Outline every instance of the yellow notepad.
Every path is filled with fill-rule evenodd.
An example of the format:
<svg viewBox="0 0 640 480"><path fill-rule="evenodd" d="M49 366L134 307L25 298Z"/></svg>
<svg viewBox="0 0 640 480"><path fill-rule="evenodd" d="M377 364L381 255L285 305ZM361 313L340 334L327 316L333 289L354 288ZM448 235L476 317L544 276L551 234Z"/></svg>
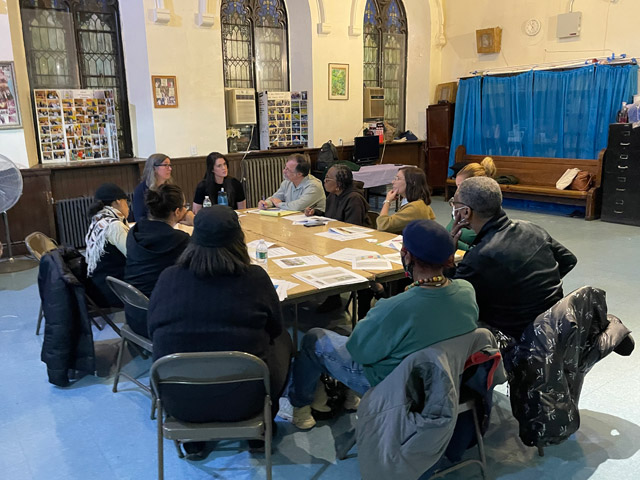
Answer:
<svg viewBox="0 0 640 480"><path fill-rule="evenodd" d="M282 210L275 208L270 208L272 209L260 210L259 213L260 215L273 216L277 216L277 217L295 214L301 213L297 211L283 210Z"/></svg>

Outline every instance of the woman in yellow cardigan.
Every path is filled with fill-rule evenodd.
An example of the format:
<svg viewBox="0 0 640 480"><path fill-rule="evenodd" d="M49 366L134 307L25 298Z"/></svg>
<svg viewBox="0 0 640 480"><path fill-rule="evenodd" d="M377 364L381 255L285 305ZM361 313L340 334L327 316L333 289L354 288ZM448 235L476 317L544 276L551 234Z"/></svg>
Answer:
<svg viewBox="0 0 640 480"><path fill-rule="evenodd" d="M426 219L435 220L435 214L430 206L431 200L425 173L422 169L415 167L404 167L399 170L392 183L393 188L388 192L377 220L377 230L401 234L405 226L413 220ZM389 204L398 197L402 197L401 208L394 214L389 216Z"/></svg>

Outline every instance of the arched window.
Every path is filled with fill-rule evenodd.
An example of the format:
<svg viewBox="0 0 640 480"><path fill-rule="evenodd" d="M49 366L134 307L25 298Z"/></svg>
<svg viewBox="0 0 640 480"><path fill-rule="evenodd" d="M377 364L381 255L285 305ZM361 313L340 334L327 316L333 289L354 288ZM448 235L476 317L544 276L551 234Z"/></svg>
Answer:
<svg viewBox="0 0 640 480"><path fill-rule="evenodd" d="M284 3L280 0L223 0L221 10L224 79L225 87L238 88L254 88L258 91L270 90L281 91L289 91L287 21Z"/></svg>
<svg viewBox="0 0 640 480"><path fill-rule="evenodd" d="M258 92L267 90L276 91L289 91L288 54L288 27L286 9L282 0L223 0L221 6L221 25L223 57L224 86L228 88L253 88Z"/></svg>
<svg viewBox="0 0 640 480"><path fill-rule="evenodd" d="M133 154L130 129L127 94L120 30L118 0L21 0L20 4L28 73L31 88L112 88L115 92L116 114L120 156L130 158Z"/></svg>
<svg viewBox="0 0 640 480"><path fill-rule="evenodd" d="M405 124L406 59L407 53L407 23L403 5L400 0L367 0L364 17L364 65L363 78L365 86L376 87L384 87L385 99L385 120L399 130L404 130Z"/></svg>

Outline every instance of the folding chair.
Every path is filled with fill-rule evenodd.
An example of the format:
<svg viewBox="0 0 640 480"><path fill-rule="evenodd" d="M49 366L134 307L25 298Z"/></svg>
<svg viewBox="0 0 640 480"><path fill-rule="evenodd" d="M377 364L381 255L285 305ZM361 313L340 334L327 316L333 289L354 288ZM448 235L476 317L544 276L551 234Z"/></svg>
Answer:
<svg viewBox="0 0 640 480"><path fill-rule="evenodd" d="M147 338L137 334L129 327L126 322L120 330L121 340L118 353L116 371L113 386L113 393L117 392L117 387L119 379L121 375L133 382L147 392L151 394L151 390L149 386L145 385L135 378L121 371L123 353L126 347L129 342L140 347L148 352L152 352L152 342ZM108 276L106 282L117 297L125 304L137 309L147 311L149 300L145 295L136 288L124 281ZM153 405L151 417L153 420Z"/></svg>
<svg viewBox="0 0 640 480"><path fill-rule="evenodd" d="M29 252L35 259L39 261L45 253L58 247L57 242L44 234L36 231L28 235L25 239L25 244ZM36 335L39 335L39 333L43 317L42 302L40 305L36 330Z"/></svg>
<svg viewBox="0 0 640 480"><path fill-rule="evenodd" d="M156 399L158 452L158 479L164 480L163 457L163 438L174 440L180 458L184 457L178 441L204 441L226 439L259 439L265 441L266 475L268 480L272 479L271 464L271 446L272 432L270 380L268 367L262 360L250 354L242 352L216 352L180 353L165 356L157 360L151 367L151 386ZM263 386L264 401L262 411L250 419L234 422L219 422L197 423L182 421L170 416L170 412L164 413L163 409L167 399L178 397L194 400L198 399L200 405L207 405L209 398L220 401L220 395L210 387L234 384L244 384L248 382L260 382ZM181 395L182 389L198 389L198 395ZM234 401L233 396L229 394L229 404Z"/></svg>

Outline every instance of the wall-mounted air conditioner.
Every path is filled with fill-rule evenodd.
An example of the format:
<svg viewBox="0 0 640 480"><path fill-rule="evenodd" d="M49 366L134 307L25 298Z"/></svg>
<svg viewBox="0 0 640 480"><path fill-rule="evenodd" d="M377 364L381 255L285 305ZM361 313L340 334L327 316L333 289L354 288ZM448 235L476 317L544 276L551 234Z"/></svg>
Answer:
<svg viewBox="0 0 640 480"><path fill-rule="evenodd" d="M363 99L364 103L363 114L363 119L384 118L384 88L376 87L365 87Z"/></svg>
<svg viewBox="0 0 640 480"><path fill-rule="evenodd" d="M227 119L228 125L237 125L256 124L256 114L255 89L226 88L225 91L226 97Z"/></svg>

